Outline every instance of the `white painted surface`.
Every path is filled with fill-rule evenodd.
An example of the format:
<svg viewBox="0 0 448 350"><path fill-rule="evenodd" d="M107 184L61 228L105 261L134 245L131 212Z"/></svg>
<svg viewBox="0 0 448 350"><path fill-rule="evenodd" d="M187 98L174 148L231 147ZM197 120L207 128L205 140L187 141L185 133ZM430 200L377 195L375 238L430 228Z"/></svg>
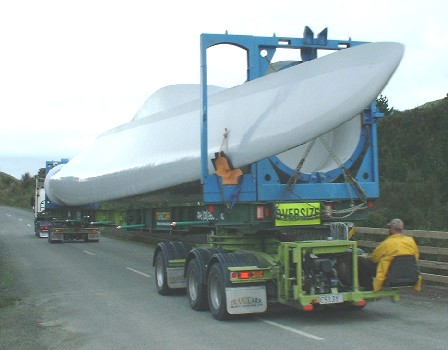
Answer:
<svg viewBox="0 0 448 350"><path fill-rule="evenodd" d="M209 97L208 110L208 151L210 160L220 149L225 128L230 131L224 150L236 168L292 149L349 122L377 97L389 80L401 60L405 48L399 43L371 43L344 50L286 69L226 90L216 92ZM152 109L147 106L130 122L101 135L89 148L65 165L49 173L45 182L46 193L52 201L62 204L77 205L146 193L195 180L200 179L200 99L192 100L193 92L184 98L179 97L179 101L184 102L163 110L159 106ZM349 128L329 135L336 149L341 141L340 154L347 156L352 150L354 136ZM325 149L325 155L317 148L314 155L315 162L309 169L325 171L332 167ZM165 97L165 101L176 101L176 97ZM346 138L353 136L349 143ZM359 133L355 127L353 133Z"/></svg>

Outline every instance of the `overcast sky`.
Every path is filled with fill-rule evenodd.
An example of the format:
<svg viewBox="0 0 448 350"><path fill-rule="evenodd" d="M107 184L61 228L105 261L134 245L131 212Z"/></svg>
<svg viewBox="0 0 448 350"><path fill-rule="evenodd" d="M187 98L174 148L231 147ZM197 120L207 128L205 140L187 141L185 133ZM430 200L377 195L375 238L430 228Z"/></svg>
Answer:
<svg viewBox="0 0 448 350"><path fill-rule="evenodd" d="M211 0L166 0L158 2L146 0L107 1L95 0L16 0L0 2L0 170L19 178L27 172L34 176L40 167L44 167L45 161L73 157L101 133L130 120L149 95L165 85L188 83L199 83L199 37L201 33L236 34L270 36L302 37L304 26L309 26L316 34L328 27L328 39L364 41L395 41L403 43L406 49L403 61L383 93L389 99L389 106L401 110L411 109L430 101L441 99L448 93L448 20L448 2L444 0L410 1L406 0L346 1L276 1L272 2L231 0L216 2ZM243 82L245 73L235 69L238 65L226 54L219 58L215 55L216 68L209 77L209 83L229 87Z"/></svg>

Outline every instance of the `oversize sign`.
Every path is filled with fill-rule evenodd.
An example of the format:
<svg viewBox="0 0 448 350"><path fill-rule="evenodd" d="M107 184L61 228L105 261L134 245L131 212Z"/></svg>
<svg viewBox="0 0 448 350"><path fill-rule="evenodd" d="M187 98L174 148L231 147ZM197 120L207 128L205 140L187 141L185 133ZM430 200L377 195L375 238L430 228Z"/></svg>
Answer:
<svg viewBox="0 0 448 350"><path fill-rule="evenodd" d="M275 224L276 226L313 225L317 225L321 223L320 216L320 203L283 203L276 206L276 215Z"/></svg>

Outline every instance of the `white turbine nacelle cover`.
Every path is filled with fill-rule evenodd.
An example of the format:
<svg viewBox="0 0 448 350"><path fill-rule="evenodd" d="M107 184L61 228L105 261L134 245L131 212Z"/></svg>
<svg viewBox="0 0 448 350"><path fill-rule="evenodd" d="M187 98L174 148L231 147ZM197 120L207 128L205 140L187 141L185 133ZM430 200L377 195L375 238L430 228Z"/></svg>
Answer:
<svg viewBox="0 0 448 350"><path fill-rule="evenodd" d="M397 43L370 43L339 51L245 83L229 89L212 88L208 101L208 160L221 150L225 129L229 132L224 149L235 167L244 166L268 157L276 155L289 166L294 168L306 148L306 143L321 135L342 162L352 155L360 136L360 122L358 115L378 96L393 74L402 58L404 47ZM194 97L201 90L197 85L168 87L155 93L130 122L109 131L98 137L91 146L57 171L46 175L45 188L50 199L65 205L79 205L142 194L201 179L200 127L200 99ZM304 165L303 172L327 171L338 167L321 144L317 141L308 160ZM209 170L214 169L210 161Z"/></svg>

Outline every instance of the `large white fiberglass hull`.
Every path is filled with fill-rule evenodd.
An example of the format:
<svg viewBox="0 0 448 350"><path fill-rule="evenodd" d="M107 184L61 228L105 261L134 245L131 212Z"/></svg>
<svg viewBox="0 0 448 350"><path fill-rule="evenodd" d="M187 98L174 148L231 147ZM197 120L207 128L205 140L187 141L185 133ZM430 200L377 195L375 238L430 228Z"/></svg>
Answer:
<svg viewBox="0 0 448 350"><path fill-rule="evenodd" d="M212 93L208 99L208 159L222 148L224 131L229 130L224 150L236 168L295 148L350 121L375 99L387 83L400 62L403 52L403 45L395 43L371 43L340 51L263 77L232 88ZM53 202L68 205L78 205L142 194L200 179L200 99L189 101L188 97L185 102L163 110L155 108L145 117L145 108L130 122L100 135L91 146L68 163L54 169L46 176L45 187L48 196Z"/></svg>

